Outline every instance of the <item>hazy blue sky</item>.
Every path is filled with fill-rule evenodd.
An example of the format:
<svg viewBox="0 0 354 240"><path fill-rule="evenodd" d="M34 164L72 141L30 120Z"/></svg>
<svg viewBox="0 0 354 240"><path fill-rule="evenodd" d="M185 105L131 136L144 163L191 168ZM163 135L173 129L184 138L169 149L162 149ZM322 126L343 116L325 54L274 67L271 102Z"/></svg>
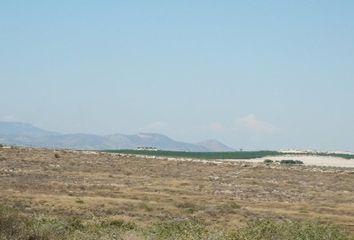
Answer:
<svg viewBox="0 0 354 240"><path fill-rule="evenodd" d="M0 1L0 120L21 121L30 122L41 128L69 133L79 132L103 134L116 133L156 132L166 134L176 139L193 142L214 137L236 148L253 149L305 148L354 151L354 0L245 1L63 1Z"/></svg>

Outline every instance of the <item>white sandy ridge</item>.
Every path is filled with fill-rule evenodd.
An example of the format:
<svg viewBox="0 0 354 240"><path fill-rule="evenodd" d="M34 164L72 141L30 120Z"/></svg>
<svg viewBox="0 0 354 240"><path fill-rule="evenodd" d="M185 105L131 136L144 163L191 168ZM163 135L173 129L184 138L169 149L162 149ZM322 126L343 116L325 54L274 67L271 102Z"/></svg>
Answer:
<svg viewBox="0 0 354 240"><path fill-rule="evenodd" d="M275 156L271 156L260 158L250 159L246 160L242 160L242 161L251 162L262 162L267 159L275 161L288 160L298 160L302 161L305 165L324 166L335 167L341 167L354 168L354 159L347 159L339 157L327 156L312 155L308 155L288 154L290 155Z"/></svg>

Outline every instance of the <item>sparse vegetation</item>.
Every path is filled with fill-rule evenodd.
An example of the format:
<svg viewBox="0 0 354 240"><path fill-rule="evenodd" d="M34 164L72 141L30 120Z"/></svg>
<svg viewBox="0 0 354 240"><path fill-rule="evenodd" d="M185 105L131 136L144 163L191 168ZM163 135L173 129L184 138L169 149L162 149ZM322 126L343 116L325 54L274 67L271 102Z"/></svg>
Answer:
<svg viewBox="0 0 354 240"><path fill-rule="evenodd" d="M237 204L239 203L233 202L228 202L224 203L218 206L217 209L222 213L236 213L237 210L241 209L241 205Z"/></svg>
<svg viewBox="0 0 354 240"><path fill-rule="evenodd" d="M92 239L124 239L128 240L155 239L179 239L242 240L257 239L257 236L264 236L263 240L284 239L312 239L310 234L316 234L317 240L350 239L354 232L353 224L354 218L353 196L354 178L353 169L305 166L301 167L289 167L285 164L275 164L247 163L235 161L186 161L149 158L130 155L99 153L91 154L67 150L57 151L61 158L55 158L52 150L13 148L0 151L0 203L10 209L1 213L1 240L16 239L31 240ZM275 238L269 238L272 232Z"/></svg>
<svg viewBox="0 0 354 240"><path fill-rule="evenodd" d="M206 227L203 223L196 220L177 220L173 221L167 221L154 224L147 232L145 236L148 239L160 240L177 239L201 240L206 239L222 239L220 238L215 238L217 235L217 233ZM221 232L220 237L224 236Z"/></svg>
<svg viewBox="0 0 354 240"><path fill-rule="evenodd" d="M193 213L199 210L200 207L193 203L187 202L183 203L176 204L176 207L183 209L188 213Z"/></svg>
<svg viewBox="0 0 354 240"><path fill-rule="evenodd" d="M308 222L286 221L257 220L256 220L248 223L246 227L236 231L233 234L229 235L229 239L240 240L285 240L351 240L354 238L350 234L342 230L336 226L327 224L323 224L316 222Z"/></svg>
<svg viewBox="0 0 354 240"><path fill-rule="evenodd" d="M108 226L118 227L119 228L126 231L131 230L139 229L138 228L134 223L125 221L120 219L118 220L113 220L109 222ZM102 226L107 226L107 223L102 223Z"/></svg>
<svg viewBox="0 0 354 240"><path fill-rule="evenodd" d="M282 221L264 220L256 220L248 222L245 227L235 226L229 230L220 226L211 226L202 221L196 219L184 220L171 220L161 221L143 226L139 226L131 222L122 220L88 221L84 222L80 219L76 217L68 218L47 218L22 215L12 210L2 207L0 211L0 240L45 240L108 239L165 240L173 240L178 239L185 240L202 240L206 239L223 240L272 240L276 239L299 240L354 240L353 236L336 225L322 224L315 222Z"/></svg>

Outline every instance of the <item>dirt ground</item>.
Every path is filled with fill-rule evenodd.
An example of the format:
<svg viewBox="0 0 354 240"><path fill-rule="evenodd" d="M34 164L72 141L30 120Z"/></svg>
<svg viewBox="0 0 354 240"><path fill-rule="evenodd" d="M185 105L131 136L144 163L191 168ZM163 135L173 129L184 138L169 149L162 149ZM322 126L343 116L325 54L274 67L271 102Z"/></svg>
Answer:
<svg viewBox="0 0 354 240"><path fill-rule="evenodd" d="M116 154L72 151L59 151L24 148L0 149L0 204L12 207L29 214L57 216L79 216L86 219L99 218L125 219L134 221L142 225L165 219L183 219L192 218L201 219L211 224L227 226L242 225L245 220L256 218L315 220L339 224L354 232L354 169L322 167L266 165L262 163L239 162L181 161L174 159L158 159Z"/></svg>

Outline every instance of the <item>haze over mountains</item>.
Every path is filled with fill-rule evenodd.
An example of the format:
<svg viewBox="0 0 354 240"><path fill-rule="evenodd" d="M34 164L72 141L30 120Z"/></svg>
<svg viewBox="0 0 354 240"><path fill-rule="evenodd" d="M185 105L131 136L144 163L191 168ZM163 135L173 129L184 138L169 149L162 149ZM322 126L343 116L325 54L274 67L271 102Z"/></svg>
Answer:
<svg viewBox="0 0 354 240"><path fill-rule="evenodd" d="M202 152L213 151L235 151L233 149L216 140L207 140L195 144L177 141L174 140L164 135L152 133L141 133L133 135L117 134L107 135L103 136L91 134L62 134L57 132L47 131L36 127L28 123L8 122L0 122L0 143L12 145L52 148L63 148L89 150L118 149L135 149L138 147L155 147L161 150L182 151L198 151Z"/></svg>

